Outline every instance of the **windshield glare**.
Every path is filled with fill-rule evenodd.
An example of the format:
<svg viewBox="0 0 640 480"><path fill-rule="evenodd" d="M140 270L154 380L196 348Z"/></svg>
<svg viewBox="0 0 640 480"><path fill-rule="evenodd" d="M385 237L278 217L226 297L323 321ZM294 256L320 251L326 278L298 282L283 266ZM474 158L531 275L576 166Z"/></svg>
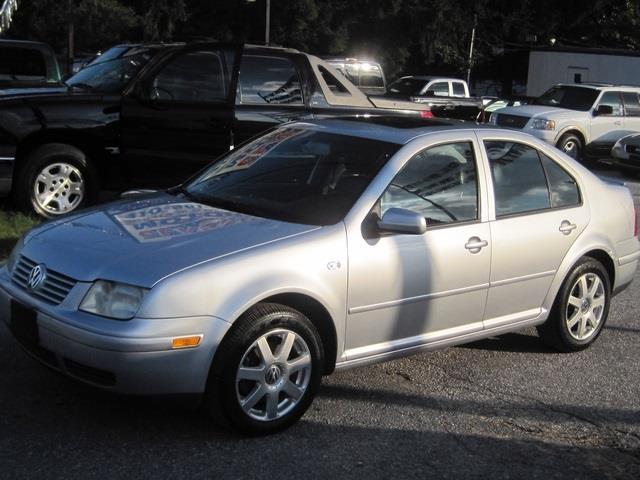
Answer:
<svg viewBox="0 0 640 480"><path fill-rule="evenodd" d="M92 63L68 79L65 83L70 86L76 86L80 88L86 88L103 93L121 93L124 88L137 73L150 59L155 54L153 50L146 48L136 48L129 51L120 57L109 60L105 60L106 57L97 62ZM110 52L107 52L103 55L107 56Z"/></svg>
<svg viewBox="0 0 640 480"><path fill-rule="evenodd" d="M387 160L399 149L399 145L375 140L309 130L302 128L286 127L277 129L226 155L189 183L184 189L185 193L196 201L231 210L290 222L314 225L331 225L342 220Z"/></svg>
<svg viewBox="0 0 640 480"><path fill-rule="evenodd" d="M587 111L591 109L599 93L597 90L589 88L569 86L558 86L552 88L539 97L535 104L563 108L580 111Z"/></svg>

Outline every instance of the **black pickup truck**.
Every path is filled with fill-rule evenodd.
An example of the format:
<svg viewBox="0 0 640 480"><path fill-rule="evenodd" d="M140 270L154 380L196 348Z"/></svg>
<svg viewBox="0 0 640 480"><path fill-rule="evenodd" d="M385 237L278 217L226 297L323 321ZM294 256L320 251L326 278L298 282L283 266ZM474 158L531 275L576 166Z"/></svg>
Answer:
<svg viewBox="0 0 640 480"><path fill-rule="evenodd" d="M291 49L215 43L122 45L114 47L69 79L63 87L38 90L14 90L0 97L0 197L12 194L19 207L49 217L72 211L93 201L100 190L118 191L129 188L161 188L177 184L223 153L277 124L310 116L379 114L429 118L431 114L428 106L391 99L369 99L340 73L318 58Z"/></svg>

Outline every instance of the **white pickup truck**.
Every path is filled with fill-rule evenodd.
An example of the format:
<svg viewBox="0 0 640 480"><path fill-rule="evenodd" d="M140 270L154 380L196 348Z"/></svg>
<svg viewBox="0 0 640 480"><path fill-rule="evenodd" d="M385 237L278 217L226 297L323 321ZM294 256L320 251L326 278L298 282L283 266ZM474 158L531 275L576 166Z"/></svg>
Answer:
<svg viewBox="0 0 640 480"><path fill-rule="evenodd" d="M491 115L489 122L496 125L523 130L555 146L573 158L582 160L608 158L612 148L619 139L631 133L640 132L640 88L599 84L559 84L547 91L531 105L502 108Z"/></svg>

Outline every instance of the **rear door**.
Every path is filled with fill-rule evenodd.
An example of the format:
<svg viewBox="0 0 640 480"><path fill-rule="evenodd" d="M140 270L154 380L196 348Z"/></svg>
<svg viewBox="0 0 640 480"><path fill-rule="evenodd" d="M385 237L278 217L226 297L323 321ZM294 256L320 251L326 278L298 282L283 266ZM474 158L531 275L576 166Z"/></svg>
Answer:
<svg viewBox="0 0 640 480"><path fill-rule="evenodd" d="M625 114L625 133L633 133L640 132L640 102L637 92L622 92Z"/></svg>
<svg viewBox="0 0 640 480"><path fill-rule="evenodd" d="M479 136L489 163L493 204L491 227L492 251L490 285L485 314L485 329L536 317L541 313L541 306L562 260L589 221L589 210L582 199L579 186L572 174L558 162L531 144L502 139L489 132L480 132Z"/></svg>
<svg viewBox="0 0 640 480"><path fill-rule="evenodd" d="M181 49L170 55L150 70L134 89L124 96L122 107L122 146L128 177L140 186L163 187L177 184L229 149L232 141L233 101L237 81L236 66L239 60L239 47L216 44L212 45L200 44Z"/></svg>

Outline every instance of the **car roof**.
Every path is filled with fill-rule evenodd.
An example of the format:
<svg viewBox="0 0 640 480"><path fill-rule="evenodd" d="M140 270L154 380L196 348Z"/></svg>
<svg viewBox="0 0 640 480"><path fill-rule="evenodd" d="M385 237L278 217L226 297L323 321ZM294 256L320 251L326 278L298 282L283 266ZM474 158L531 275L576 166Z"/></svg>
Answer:
<svg viewBox="0 0 640 480"><path fill-rule="evenodd" d="M405 76L400 78L400 80L407 79L414 79L426 81L438 80L447 81L463 81L463 79L456 78L450 77L439 76L419 75L412 75L410 76Z"/></svg>
<svg viewBox="0 0 640 480"><path fill-rule="evenodd" d="M27 40L1 39L0 39L0 49L4 46L27 47L31 47L40 48L44 47L48 49L51 49L50 45L42 42L33 41Z"/></svg>
<svg viewBox="0 0 640 480"><path fill-rule="evenodd" d="M489 125L480 125L473 122L445 119L425 119L413 117L402 117L379 115L360 115L358 116L318 119L292 122L286 125L320 130L332 133L384 141L403 145L418 137L428 134L446 131L476 129L505 130Z"/></svg>
<svg viewBox="0 0 640 480"><path fill-rule="evenodd" d="M636 85L610 84L612 83L587 82L585 83L562 83L554 85L556 87L579 87L591 89L599 91L604 91L626 89L632 89L636 90L640 89L640 86Z"/></svg>

